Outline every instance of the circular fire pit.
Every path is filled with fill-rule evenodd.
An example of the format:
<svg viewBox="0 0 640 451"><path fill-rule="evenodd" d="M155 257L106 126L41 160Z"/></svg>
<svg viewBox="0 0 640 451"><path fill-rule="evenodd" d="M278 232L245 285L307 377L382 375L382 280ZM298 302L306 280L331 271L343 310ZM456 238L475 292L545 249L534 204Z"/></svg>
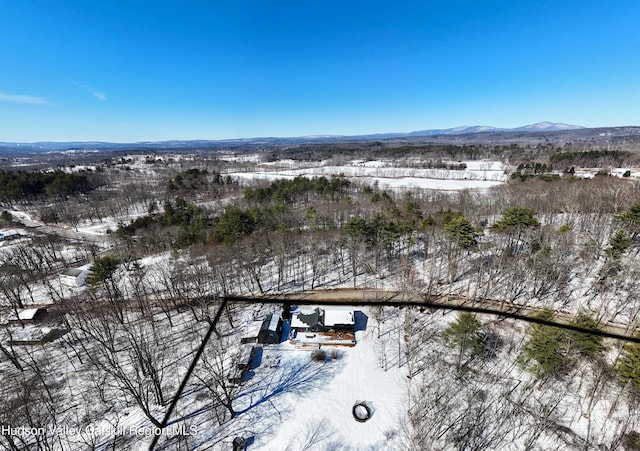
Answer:
<svg viewBox="0 0 640 451"><path fill-rule="evenodd" d="M368 421L371 417L372 413L372 409L369 407L365 401L359 401L355 403L352 409L352 414L355 420L359 422L364 422Z"/></svg>

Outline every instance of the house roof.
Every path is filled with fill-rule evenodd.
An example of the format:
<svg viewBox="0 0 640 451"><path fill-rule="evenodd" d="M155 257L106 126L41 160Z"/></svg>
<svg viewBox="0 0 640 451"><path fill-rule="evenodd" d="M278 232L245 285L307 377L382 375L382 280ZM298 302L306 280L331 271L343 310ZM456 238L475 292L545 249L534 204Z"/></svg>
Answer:
<svg viewBox="0 0 640 451"><path fill-rule="evenodd" d="M10 342L20 342L39 341L44 339L48 335L52 332L52 328L44 327L28 326L24 328L18 328L11 331L10 338Z"/></svg>
<svg viewBox="0 0 640 451"><path fill-rule="evenodd" d="M276 314L272 314L271 317L268 327L269 331L270 330L276 331L279 323L280 321L280 315Z"/></svg>
<svg viewBox="0 0 640 451"><path fill-rule="evenodd" d="M328 327L339 325L351 325L355 324L354 317L354 313L352 307L337 307L325 308L316 307L312 310L302 310L292 313L291 328L308 328L318 324Z"/></svg>
<svg viewBox="0 0 640 451"><path fill-rule="evenodd" d="M32 320L36 315L39 309L35 308L30 308L32 309L25 309L18 312L18 319L23 320Z"/></svg>
<svg viewBox="0 0 640 451"><path fill-rule="evenodd" d="M253 321L246 326L245 331L245 336L253 337L257 336L262 327L263 321Z"/></svg>
<svg viewBox="0 0 640 451"><path fill-rule="evenodd" d="M6 230L0 230L0 242L7 241L19 238L21 235L15 230L8 230L4 229Z"/></svg>
<svg viewBox="0 0 640 451"><path fill-rule="evenodd" d="M280 321L280 316L277 314L272 314L269 316L264 320L260 329L260 331L268 330L273 331L277 331L278 326Z"/></svg>
<svg viewBox="0 0 640 451"><path fill-rule="evenodd" d="M64 270L61 274L61 275L73 277L77 277L81 275L85 270L77 268L69 268Z"/></svg>
<svg viewBox="0 0 640 451"><path fill-rule="evenodd" d="M35 318L38 312L46 313L47 309L39 307L38 308L30 308L26 309L18 310L18 315L12 312L9 316L9 321L18 321L16 320L25 321L30 321Z"/></svg>
<svg viewBox="0 0 640 451"><path fill-rule="evenodd" d="M330 309L325 309L324 316L324 325L329 327L336 325L355 325L354 317L354 313L352 309L347 310L343 309L332 308Z"/></svg>
<svg viewBox="0 0 640 451"><path fill-rule="evenodd" d="M291 328L307 328L322 323L324 311L318 307L317 307L312 310L300 310L292 313L291 324Z"/></svg>

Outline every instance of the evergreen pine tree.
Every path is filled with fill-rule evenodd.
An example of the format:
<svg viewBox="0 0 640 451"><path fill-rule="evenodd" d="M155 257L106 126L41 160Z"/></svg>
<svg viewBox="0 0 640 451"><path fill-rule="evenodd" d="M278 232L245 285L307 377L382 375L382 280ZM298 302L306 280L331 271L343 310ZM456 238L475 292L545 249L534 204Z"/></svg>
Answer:
<svg viewBox="0 0 640 451"><path fill-rule="evenodd" d="M461 247L465 249L469 249L477 244L476 236L477 236L475 229L471 220L467 217L462 215L451 219L450 221L443 224L443 228L447 231L453 240Z"/></svg>
<svg viewBox="0 0 640 451"><path fill-rule="evenodd" d="M565 355L565 344L567 339L566 335L561 329L554 327L541 324L533 324L529 330L530 340L524 347L523 352L519 359L523 366L532 372L539 378L542 378L558 374L565 364L567 359ZM555 316L552 310L545 309L533 315L536 318L552 322Z"/></svg>
<svg viewBox="0 0 640 451"><path fill-rule="evenodd" d="M502 218L492 225L491 228L498 231L517 232L530 227L538 227L540 224L536 217L537 213L535 210L527 207L512 207L503 211Z"/></svg>
<svg viewBox="0 0 640 451"><path fill-rule="evenodd" d="M111 278L121 262L118 258L110 256L105 256L103 257L99 257L95 259L91 267L91 271L86 278L86 283L89 285L94 286Z"/></svg>
<svg viewBox="0 0 640 451"><path fill-rule="evenodd" d="M615 234L611 238L609 242L610 246L607 250L607 254L613 258L613 259L617 259L629 248L632 243L632 241L625 232L624 230L617 230Z"/></svg>
<svg viewBox="0 0 640 451"><path fill-rule="evenodd" d="M463 356L468 351L475 355L482 353L484 346L484 341L482 335L482 325L475 314L466 312L462 312L458 314L457 319L444 330L442 336L446 345L453 348L458 348L457 369L460 370Z"/></svg>
<svg viewBox="0 0 640 451"><path fill-rule="evenodd" d="M591 357L601 352L604 348L603 344L603 340L602 336L572 331L569 335L571 346L577 350L583 356ZM601 330L597 321L587 313L584 312L580 312L575 319L573 319L569 324L579 327L596 331L600 331Z"/></svg>
<svg viewBox="0 0 640 451"><path fill-rule="evenodd" d="M636 343L629 343L624 346L622 358L618 361L615 367L615 370L623 384L629 382L634 389L640 391L640 344Z"/></svg>

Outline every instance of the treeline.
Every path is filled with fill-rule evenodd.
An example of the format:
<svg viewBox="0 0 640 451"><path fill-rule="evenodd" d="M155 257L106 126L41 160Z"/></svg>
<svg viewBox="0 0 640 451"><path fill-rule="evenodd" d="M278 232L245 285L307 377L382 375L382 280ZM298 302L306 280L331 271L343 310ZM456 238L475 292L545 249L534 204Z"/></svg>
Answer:
<svg viewBox="0 0 640 451"><path fill-rule="evenodd" d="M617 150L592 150L588 151L583 151L561 152L552 155L548 158L552 165L560 163L567 165L592 166L597 166L615 164L620 164L632 154L630 152Z"/></svg>
<svg viewBox="0 0 640 451"><path fill-rule="evenodd" d="M170 240L172 247L183 248L198 243L223 243L229 245L244 237L256 232L299 230L313 223L312 228L317 228L317 216L313 214L315 210L313 206L307 210L306 219L294 208L294 204L304 201L309 202L313 196L325 199L330 203L339 202L347 196L350 181L342 177L331 178L321 177L313 178L297 177L292 180L276 180L264 187L256 188L247 188L244 193L248 206L230 206L216 216L178 196L174 202L165 201L163 213L154 213L152 208L148 209L150 214L136 219L129 224L119 224L118 233L122 238L129 239L142 234L148 235L143 239L151 240L153 229L159 234L159 229L173 229ZM198 171L198 177L203 176L203 171Z"/></svg>
<svg viewBox="0 0 640 451"><path fill-rule="evenodd" d="M511 175L511 180L515 180L523 182L529 179L536 178L546 181L558 180L561 177L557 174L549 174L553 169L550 163L548 166L546 163L534 162L528 161L530 162L520 163Z"/></svg>
<svg viewBox="0 0 640 451"><path fill-rule="evenodd" d="M561 175L553 172L554 170L552 163L558 164L564 162L568 163L563 168L563 172L569 176L572 180L575 173L575 166L592 167L601 167L614 165L619 166L623 165L624 159L631 153L616 151L599 151L574 152L563 152L550 156L551 163L548 164L535 161L529 161L518 165L515 171L511 175L509 179L522 182L532 179L537 179L548 182L560 180ZM606 176L610 175L608 170L604 169L597 172L595 176ZM623 177L630 177L632 171L626 171Z"/></svg>
<svg viewBox="0 0 640 451"><path fill-rule="evenodd" d="M311 144L276 150L266 155L267 162L285 159L300 161L319 161L335 159L401 159L413 157L436 161L444 159L451 160L462 160L497 159L515 164L533 161L549 162L549 171L554 165L562 168L573 166L605 166L638 163L638 155L629 151L596 149L597 144L582 144L582 150L571 150L571 144L563 146L552 144L510 144L500 145L478 144L420 143L395 143L379 141L361 143L343 143ZM459 169L455 167L448 169Z"/></svg>
<svg viewBox="0 0 640 451"><path fill-rule="evenodd" d="M96 186L95 180L90 179L86 173L67 173L60 170L49 172L9 171L4 171L0 170L0 186L2 186L0 193L0 201L13 201L30 200L42 197L64 197L80 193L85 193L97 187Z"/></svg>
<svg viewBox="0 0 640 451"><path fill-rule="evenodd" d="M153 231L162 227L174 229L171 245L177 248L184 248L197 243L207 243L212 225L212 221L207 211L193 204L188 203L182 198L177 198L173 203L167 200L164 204L164 213L159 214L155 213L138 218L127 225L119 223L117 235L126 240L130 240L137 234L144 230Z"/></svg>
<svg viewBox="0 0 640 451"><path fill-rule="evenodd" d="M349 180L343 177L334 177L328 180L325 176L310 178L299 176L291 180L280 179L274 181L265 187L257 188L246 188L244 191L244 199L249 202L256 203L274 202L289 205L302 200L307 200L310 193L334 200L343 197L350 184Z"/></svg>
<svg viewBox="0 0 640 451"><path fill-rule="evenodd" d="M221 173L214 171L209 172L205 169L191 168L177 174L167 182L167 189L171 192L188 192L205 191L215 186L231 185L235 183L230 176L223 177Z"/></svg>
<svg viewBox="0 0 640 451"><path fill-rule="evenodd" d="M467 159L474 160L486 158L500 158L512 155L522 154L522 149L519 145L493 146L478 144L466 144L458 145L454 144L420 143L413 144L378 141L368 141L366 142L313 144L309 144L275 150L265 156L267 161L275 161L283 159L289 159L299 161L320 161L343 157L351 159L384 158L396 158L419 157L431 159Z"/></svg>
<svg viewBox="0 0 640 451"><path fill-rule="evenodd" d="M216 217L208 211L188 202L182 198L177 198L174 202L165 201L163 213L152 213L136 219L127 224L119 224L117 231L118 236L125 240L131 242L138 240L149 242L143 246L154 242L160 245L160 249L152 249L157 251L163 249L168 245L174 248L181 249L196 244L221 243L229 245L246 236L258 231L289 230L296 226L292 219L292 215L286 214L286 209L268 206L243 208L230 206Z"/></svg>
<svg viewBox="0 0 640 451"><path fill-rule="evenodd" d="M466 196L461 196L462 203L456 206L444 199L428 203L407 195L402 199L394 199L385 191L370 187L359 190L349 190L350 182L341 177L330 179L297 177L292 180L276 180L263 187L244 189L245 201L227 207L217 214L199 207L181 197L164 203L164 213L159 214L150 209L149 214L119 227L119 233L126 237L138 236L143 240L156 242L155 250L163 250L169 242L172 247L183 248L198 243L222 243L228 245L255 233L330 230L342 231L348 236L361 239L367 245L376 247L382 242L384 246L400 237L422 232L436 225L464 249L475 246L488 216L497 213L493 207L487 210ZM533 209L515 209L512 213L531 217L531 211L549 212L562 212L566 207L558 202L565 194L563 189L544 199L555 199L551 209L529 193ZM558 186L575 185L570 192L575 198L567 199L568 204L579 204L601 211L598 202L580 198L582 191L591 192L596 180L586 180L572 183L562 183ZM520 184L504 187L510 198L521 198L521 193ZM608 187L601 186L603 205L608 205L611 212ZM511 201L499 202L506 210Z"/></svg>

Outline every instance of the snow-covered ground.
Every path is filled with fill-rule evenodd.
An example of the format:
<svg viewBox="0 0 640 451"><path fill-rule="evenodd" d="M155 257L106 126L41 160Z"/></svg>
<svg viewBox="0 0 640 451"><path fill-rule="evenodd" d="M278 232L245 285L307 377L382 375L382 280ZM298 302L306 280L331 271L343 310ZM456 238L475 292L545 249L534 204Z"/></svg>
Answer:
<svg viewBox="0 0 640 451"><path fill-rule="evenodd" d="M371 326L368 330L355 332L358 343L355 347L322 347L328 354L326 363L311 362L311 352L297 349L289 343L280 344L277 351L269 349L267 353L279 353L280 364L286 374L295 368L307 365L318 367L318 381L312 384L307 390L286 392L275 402L275 406L265 410L280 411L284 426L256 438L254 446L256 450L270 450L301 449L314 431L324 438L318 449L329 449L332 443L337 444L343 449L361 450L394 448L389 439L396 433L405 403L406 378L402 370L395 367L386 371L381 368L376 350L376 335ZM353 419L352 408L357 401L365 401L375 410L369 421L362 423ZM336 360L330 355L336 353Z"/></svg>
<svg viewBox="0 0 640 451"><path fill-rule="evenodd" d="M497 357L484 363L470 359L471 371L461 378L455 369L455 350L446 347L441 338L442 330L455 319L455 313L440 311L433 313L387 308L381 322L378 310L361 308L368 319L366 328L357 331L355 347L323 346L327 358L318 362L311 350L286 341L277 345L264 345L258 362L234 398L235 418L221 421L213 415L212 399L196 378L191 380L170 425L195 426L197 433L189 439L189 450L229 449L233 436L251 437L250 450L351 450L406 449L408 411L424 400L421 412L433 425L430 445L415 449L453 449L473 421L487 429L516 421L519 429L501 431L505 438L497 445L465 449L545 449L567 449L567 442L557 442L557 430L575 438L577 446L610 446L622 428L637 429L638 417L621 386L610 380L594 387L597 362L582 361L570 378L540 382L515 363L527 336L524 323L481 317L503 341ZM429 251L421 252L419 241L398 252L407 257L407 278L418 293L431 282L445 293L486 295L574 313L582 308L599 308L608 301L606 292L594 293L599 275L597 266L570 275L565 297L553 293L534 296L529 290L530 259L512 257L513 276L495 262L492 248L470 252L456 260L457 278L446 275L452 256L439 248L446 240L436 234ZM140 285L154 295L148 300L153 330L162 341L151 346L156 358L163 359L163 384L168 397L174 393L206 328L206 322L195 318L194 305L172 307L161 302L179 296L218 292L212 273L206 273L206 258L196 259L178 251L139 259L140 272L121 268L116 274L125 297L133 297ZM151 424L139 407L110 384L107 399L100 401L97 393L104 393L98 377L105 377L78 360L78 343L86 344L73 327L67 334L35 351L17 350L19 356L32 355L55 366L50 375L69 409L58 417L59 425L78 423L98 428L116 425L142 430ZM385 161L357 161L341 166L322 166L295 169L295 164L262 165L266 170L230 173L237 179L275 178L346 174L350 179L392 187L453 190L486 188L502 184L505 167L497 162L468 162L465 171L396 167ZM232 349L240 349L240 338L253 335L249 329L276 308L258 304L234 308L234 326L223 332ZM604 319L616 318L626 322L638 315L631 295L636 292L637 273L631 272L602 310ZM51 290L69 298L82 290L63 287L56 276L33 287L33 304L52 303ZM233 292L251 291L252 281L242 268L251 262L240 256L229 267L229 287ZM358 286L397 289L403 283L400 275L386 271L384 280L377 274L357 273ZM351 285L357 275L343 273L333 259L318 282L322 288ZM281 291L273 259L256 270L267 293ZM374 410L370 420L361 424L352 417L352 408L357 401L367 402ZM79 232L102 235L119 218L110 218L98 224L80 224ZM281 289L296 289L305 267L299 274L288 268ZM147 449L150 438L130 437L119 449ZM567 214L539 218L544 225L554 224L554 230L573 219ZM0 361L0 374L8 378L14 370L8 360ZM71 449L85 449L87 442L63 442ZM107 434L96 443L99 450L112 444ZM153 405L153 415L161 419L165 406ZM515 297L511 282L516 276L522 288ZM114 322L118 340L127 333ZM624 266L637 257L637 253L623 257ZM613 350L605 358L610 365L617 356ZM35 221L27 214L13 211L27 221ZM565 262L559 258L552 261L551 267ZM481 263L491 277L489 286ZM552 233L553 240L561 241L559 233ZM125 313L136 318L136 308ZM140 327L141 338L150 331ZM593 239L576 233L577 239ZM131 321L134 332L139 323ZM232 368L227 360L225 372Z"/></svg>
<svg viewBox="0 0 640 451"><path fill-rule="evenodd" d="M457 170L443 169L427 169L412 167L402 167L392 166L391 161L381 160L353 160L347 164L337 166L324 163L308 167L298 168L291 162L286 161L269 164L263 164L254 170L243 172L229 172L230 177L242 180L263 180L290 179L300 176L312 177L317 176L337 176L341 175L351 179L394 189L421 189L454 191L467 189L478 190L483 190L503 184L507 179L508 167L499 161L469 161L459 162L467 165L466 169Z"/></svg>
<svg viewBox="0 0 640 451"><path fill-rule="evenodd" d="M258 163L262 160L262 156L258 154L253 154L239 155L231 153L230 154L217 156L217 159L224 161L230 162L251 163Z"/></svg>
<svg viewBox="0 0 640 451"><path fill-rule="evenodd" d="M526 336L524 324L483 317L504 342L498 358L483 364L470 362L475 371L463 380L456 376L454 351L443 345L441 331L456 317L454 312L432 313L386 308L383 316L373 308L361 308L367 318L366 327L356 332L357 343L354 347L328 346L321 348L327 352L325 361L316 361L310 348L304 349L286 341L277 345L263 345L259 360L235 397L236 418L219 422L213 412L212 399L196 378L192 379L173 416L171 426L194 427L197 432L189 438L189 450L229 449L230 441L236 436L251 437L250 449L263 450L333 449L348 450L406 449L408 410L422 399L426 403L423 412L428 421L440 421L438 432L427 449L450 449L455 438L455 431L467 424L459 419L470 412L464 403L486 398L484 421L499 424L516 421L522 431L535 430L537 413L553 406L552 422L583 436L590 434L597 442L610 443L628 411L627 402L616 399L621 390L613 383L602 387L602 394L590 409L586 407L591 392L586 388L590 382L589 367L586 363L580 381L560 381L541 384L514 363ZM91 378L97 376L74 358L72 333L44 346L41 352L56 363L58 377L64 382L68 404L93 412L87 421L95 428L116 425L141 431L150 428L150 422L133 403L121 400L98 402L97 389ZM167 396L173 394L203 336L204 322L194 322L189 307L170 310L171 322L159 310L153 318L163 341L159 351L166 368L164 377ZM247 328L277 308L255 304L234 308L234 327L223 331L231 349L240 348L240 337L251 335ZM162 289L163 277L171 277L171 265L183 265L185 271L192 267L186 257L166 253L141 260L139 265L150 273L143 283L149 288ZM502 442L488 449L522 449L529 433L517 436L504 426ZM370 421L361 423L352 418L352 408L357 401L367 402L374 410ZM120 449L148 449L149 437L127 437ZM134 274L120 269L124 292L131 292ZM541 431L541 436L533 441L539 445L553 446L554 433ZM442 418L429 408L437 399L445 401ZM73 421L74 409L58 419L59 426ZM109 434L99 438L99 447L110 443ZM162 417L163 407L155 406L153 413L158 418ZM83 449L83 443L79 441L69 449ZM372 280L360 276L360 283L370 284ZM6 370L10 363L3 361L1 369ZM383 282L393 285L393 276ZM92 399L93 404L88 407L85 399ZM225 371L232 369L228 361ZM613 409L611 420L606 416Z"/></svg>
<svg viewBox="0 0 640 451"><path fill-rule="evenodd" d="M75 229L80 233L84 233L93 235L102 236L106 235L117 230L119 224L127 224L136 219L144 216L148 214L147 205L139 204L131 207L132 211L128 214L124 214L117 216L111 216L103 218L100 220L88 221L90 220L84 221L78 224ZM162 212L162 207L158 206L157 212Z"/></svg>
<svg viewBox="0 0 640 451"><path fill-rule="evenodd" d="M629 177L633 179L636 179L640 177L640 168L623 167L625 168L576 168L573 176L581 178L593 178L599 173L603 171L611 175L616 177L623 178L624 175L628 170L630 174Z"/></svg>

